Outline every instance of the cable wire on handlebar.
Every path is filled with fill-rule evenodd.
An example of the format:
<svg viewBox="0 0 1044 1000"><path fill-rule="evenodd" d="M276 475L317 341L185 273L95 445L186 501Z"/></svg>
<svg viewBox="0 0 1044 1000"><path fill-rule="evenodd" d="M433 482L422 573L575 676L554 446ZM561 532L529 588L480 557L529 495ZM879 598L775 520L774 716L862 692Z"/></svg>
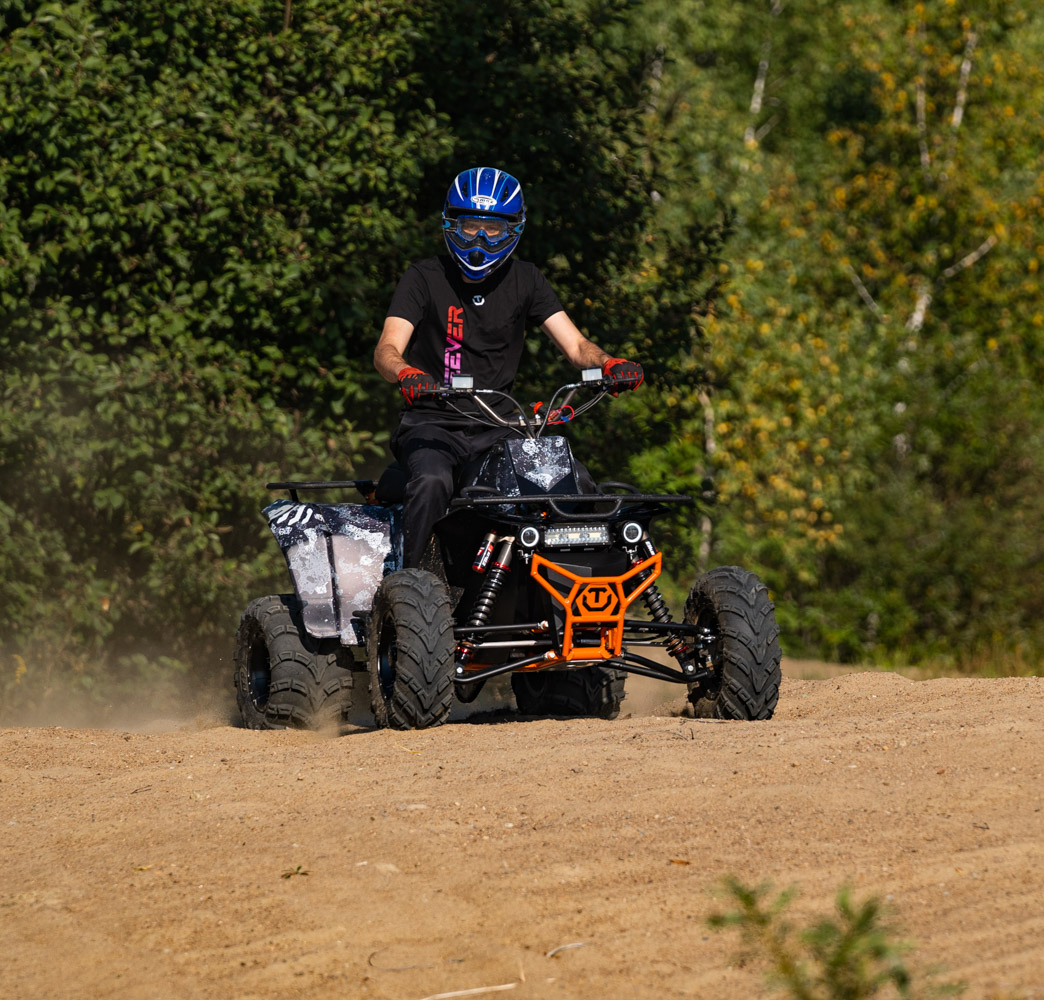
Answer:
<svg viewBox="0 0 1044 1000"><path fill-rule="evenodd" d="M577 389L584 387L586 383L578 383L560 387L553 396L548 406L549 416L556 408L560 411L568 407ZM600 402L608 394L605 388L600 382L596 384L600 390L598 394L586 402L572 409L571 421ZM559 394L569 389L568 394L561 404L556 407L556 401ZM549 421L545 420L540 429L541 433Z"/></svg>
<svg viewBox="0 0 1044 1000"><path fill-rule="evenodd" d="M600 381L596 383L574 383L559 387L555 392L542 417L530 418L521 404L506 392L490 389L462 389L444 388L422 394L443 402L447 408L484 426L502 427L531 439L540 438L547 426L569 422L595 405L609 393ZM481 398L482 395L496 396L508 401L516 412L515 420L503 417ZM595 388L600 390L593 398L574 408L569 405L576 391L582 387ZM454 398L472 400L485 414L464 410L454 404ZM552 415L568 409L571 415L565 420L551 420ZM556 401L561 394L568 391L568 396L556 407Z"/></svg>

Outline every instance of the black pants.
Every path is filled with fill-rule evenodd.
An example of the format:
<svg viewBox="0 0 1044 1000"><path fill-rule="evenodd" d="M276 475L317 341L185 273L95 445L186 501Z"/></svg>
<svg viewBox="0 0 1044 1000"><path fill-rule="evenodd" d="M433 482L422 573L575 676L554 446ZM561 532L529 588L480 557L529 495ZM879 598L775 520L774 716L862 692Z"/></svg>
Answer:
<svg viewBox="0 0 1044 1000"><path fill-rule="evenodd" d="M404 500L405 537L404 542L404 567L417 569L426 550L434 525L446 512L457 483L457 478L466 465L483 454L509 433L508 429L491 427L426 412L412 410L404 413L390 443L391 449L407 476Z"/></svg>

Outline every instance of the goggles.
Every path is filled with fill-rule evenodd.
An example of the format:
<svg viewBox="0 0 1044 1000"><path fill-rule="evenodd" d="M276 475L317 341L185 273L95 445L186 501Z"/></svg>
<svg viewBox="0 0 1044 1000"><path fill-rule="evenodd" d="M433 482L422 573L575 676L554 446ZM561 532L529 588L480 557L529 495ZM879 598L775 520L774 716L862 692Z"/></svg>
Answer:
<svg viewBox="0 0 1044 1000"><path fill-rule="evenodd" d="M490 247L494 247L517 234L508 219L492 216L475 216L463 215L453 219L444 219L444 227L458 245L470 246L481 239Z"/></svg>

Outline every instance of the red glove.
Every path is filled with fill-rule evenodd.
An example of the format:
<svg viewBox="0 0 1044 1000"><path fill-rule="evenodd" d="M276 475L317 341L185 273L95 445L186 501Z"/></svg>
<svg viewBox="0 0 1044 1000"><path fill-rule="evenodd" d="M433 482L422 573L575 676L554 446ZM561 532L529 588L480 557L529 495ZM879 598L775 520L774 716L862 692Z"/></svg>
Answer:
<svg viewBox="0 0 1044 1000"><path fill-rule="evenodd" d="M411 406L420 397L436 391L439 387L432 376L419 369L407 366L400 370L397 375L398 384L407 404Z"/></svg>
<svg viewBox="0 0 1044 1000"><path fill-rule="evenodd" d="M611 382L607 389L615 396L621 391L638 389L644 378L644 372L641 364L618 358L610 358L603 363L602 370L603 377Z"/></svg>

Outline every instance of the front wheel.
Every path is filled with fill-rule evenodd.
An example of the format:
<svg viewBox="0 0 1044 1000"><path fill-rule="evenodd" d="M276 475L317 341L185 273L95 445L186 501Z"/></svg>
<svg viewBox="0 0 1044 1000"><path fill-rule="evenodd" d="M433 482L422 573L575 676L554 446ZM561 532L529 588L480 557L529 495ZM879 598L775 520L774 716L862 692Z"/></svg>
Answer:
<svg viewBox="0 0 1044 1000"><path fill-rule="evenodd" d="M711 649L714 679L690 685L689 694L696 716L748 721L770 719L776 706L781 678L779 632L768 590L755 574L738 567L719 567L702 575L693 586L685 606L684 622L701 626L712 636Z"/></svg>
<svg viewBox="0 0 1044 1000"><path fill-rule="evenodd" d="M387 575L376 592L369 621L367 646L371 704L378 726L403 730L428 728L443 723L449 715L454 699L454 656L456 647L449 595L445 586L433 573L417 569L405 569Z"/></svg>
<svg viewBox="0 0 1044 1000"><path fill-rule="evenodd" d="M625 672L615 668L594 666L568 671L547 670L531 672L516 672L511 675L511 683L519 713L523 715L547 715L569 717L595 717L609 720L617 718L624 695Z"/></svg>

